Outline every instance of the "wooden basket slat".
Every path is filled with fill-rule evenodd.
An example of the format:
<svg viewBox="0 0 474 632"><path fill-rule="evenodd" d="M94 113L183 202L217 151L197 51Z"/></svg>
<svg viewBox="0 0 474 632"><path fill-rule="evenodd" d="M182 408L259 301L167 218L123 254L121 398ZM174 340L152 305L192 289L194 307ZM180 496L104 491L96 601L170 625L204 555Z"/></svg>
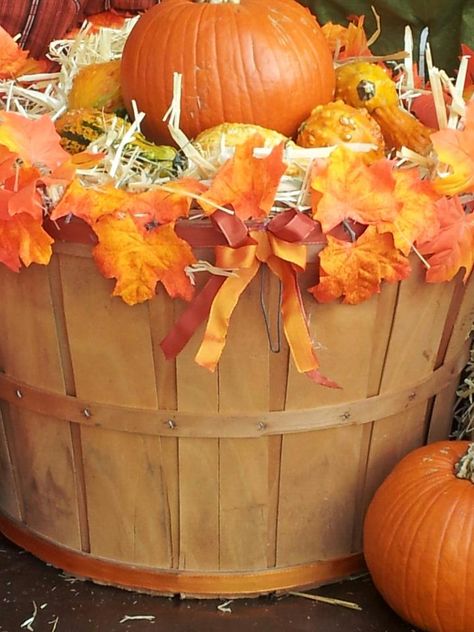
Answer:
<svg viewBox="0 0 474 632"><path fill-rule="evenodd" d="M452 416L456 399L456 392L459 385L457 380L437 394L432 403L427 440L427 444L437 441L446 439L451 433L453 423Z"/></svg>
<svg viewBox="0 0 474 632"><path fill-rule="evenodd" d="M448 342L444 361L448 361L456 355L468 339L469 333L472 329L474 325L474 274L471 274L464 287L463 299L460 305L454 324L451 335Z"/></svg>
<svg viewBox="0 0 474 632"><path fill-rule="evenodd" d="M311 281L307 274L302 280L302 296L309 322L309 326L321 367L321 372L339 384L342 389L331 389L311 384L307 377L297 372L294 365L291 361L288 374L287 398L286 407L290 409L312 408L356 399L367 396L367 392L373 341L374 325L377 313L377 296L359 305L341 305L327 304L317 304L312 296L305 290Z"/></svg>
<svg viewBox="0 0 474 632"><path fill-rule="evenodd" d="M219 467L219 570L256 570L268 567L268 539L269 513L271 509L269 453L271 439L263 438L259 440L249 439L220 439Z"/></svg>
<svg viewBox="0 0 474 632"><path fill-rule="evenodd" d="M177 410L176 359L166 359L160 347L160 343L170 330L175 320L175 302L166 293L163 288L159 288L156 296L148 302L148 313L150 325L151 339L153 357L156 380L156 389L158 397L158 405L161 410Z"/></svg>
<svg viewBox="0 0 474 632"><path fill-rule="evenodd" d="M397 463L410 451L424 444L427 432L427 422L426 415L428 403L424 402L419 405L405 411L377 421L373 426L364 492L364 499L362 517L370 501L378 487Z"/></svg>
<svg viewBox="0 0 474 632"><path fill-rule="evenodd" d="M381 392L400 388L431 373L435 365L444 330L444 326L455 287L454 283L448 284L429 284L424 281L425 272L421 265L413 266L412 275L401 284L390 341L387 354L381 386Z"/></svg>
<svg viewBox="0 0 474 632"><path fill-rule="evenodd" d="M161 449L161 473L163 502L162 507L163 514L166 521L168 532L166 537L169 543L170 553L170 569L179 569L180 524L179 491L179 440L174 438L160 437Z"/></svg>
<svg viewBox="0 0 474 632"><path fill-rule="evenodd" d="M134 564L156 565L162 568L171 568L172 564L170 533L167 518L161 454L161 438L138 435L127 436L123 433L87 428L82 435L90 536L91 553L99 557L114 559Z"/></svg>
<svg viewBox="0 0 474 632"><path fill-rule="evenodd" d="M128 306L119 298L109 298L114 284L98 274L94 263L91 259L61 255L60 264L68 337L77 396L108 403L114 401L125 405L157 408L157 399L147 306L143 304L132 307Z"/></svg>
<svg viewBox="0 0 474 632"><path fill-rule="evenodd" d="M74 548L81 549L80 523L78 513L78 503L73 465L71 438L69 432L69 426L62 421L29 412L11 409L10 414L11 430L7 434L18 477L18 483L21 496L25 523L33 530L55 541Z"/></svg>
<svg viewBox="0 0 474 632"><path fill-rule="evenodd" d="M0 405L0 507L9 515L18 520L22 520L22 513L18 493L15 474L10 453L10 449L6 433L6 416L8 415L7 406Z"/></svg>
<svg viewBox="0 0 474 632"><path fill-rule="evenodd" d="M24 410L20 411L10 406L7 433L10 453L16 473L21 505L24 511L23 518L30 528L65 545L80 547L80 531L71 435L68 424ZM56 392L65 394L65 385L48 269L39 266L32 266L18 275L4 269L0 272L0 292L2 296L0 310L1 332L6 335L2 341L3 369L10 375L19 377L23 375L27 381Z"/></svg>
<svg viewBox="0 0 474 632"><path fill-rule="evenodd" d="M320 560L335 558L345 555L351 550L359 466L359 449L362 431L360 425L351 427L305 433L305 435L287 435L283 437L277 544L277 565L281 566L302 563L309 558Z"/></svg>
<svg viewBox="0 0 474 632"><path fill-rule="evenodd" d="M200 570L215 571L219 569L219 439L196 439L180 438L179 443L179 504L180 508L179 521L180 542L179 547L179 568L186 570Z"/></svg>

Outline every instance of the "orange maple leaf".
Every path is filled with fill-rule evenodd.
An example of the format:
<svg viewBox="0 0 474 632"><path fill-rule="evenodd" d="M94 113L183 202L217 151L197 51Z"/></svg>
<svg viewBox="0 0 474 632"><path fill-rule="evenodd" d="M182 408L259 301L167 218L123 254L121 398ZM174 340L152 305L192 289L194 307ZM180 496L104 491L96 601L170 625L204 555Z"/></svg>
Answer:
<svg viewBox="0 0 474 632"><path fill-rule="evenodd" d="M129 214L122 214L118 217L111 215L104 216L94 224L93 229L100 241L93 251L94 257L99 269L106 278L115 278L117 282L112 295L119 296L130 306L152 298L155 294L158 281L162 282L169 295L173 297L178 296L190 301L194 289L185 271L185 267L196 261L189 244L177 236L173 224L167 224L149 231L141 231Z"/></svg>
<svg viewBox="0 0 474 632"><path fill-rule="evenodd" d="M27 166L34 166L40 168L43 172L45 168L52 171L69 158L69 154L60 146L60 137L55 128L50 116L44 115L38 119L31 119L12 112L0 112L0 143L10 151L16 153Z"/></svg>
<svg viewBox="0 0 474 632"><path fill-rule="evenodd" d="M467 104L464 130L444 129L431 135L432 142L440 163L438 174L433 183L436 190L443 195L453 195L474 191L474 99ZM444 166L448 168L447 173Z"/></svg>
<svg viewBox="0 0 474 632"><path fill-rule="evenodd" d="M372 224L384 221L393 221L399 212L400 204L393 195L394 188L393 165L390 161L383 159L370 165L366 164L360 155L340 145L331 154L328 160L317 160L313 170L311 184L311 188L319 194L313 198L313 217L320 222L324 232L328 232L344 220L349 219L365 224Z"/></svg>
<svg viewBox="0 0 474 632"><path fill-rule="evenodd" d="M389 232L393 234L396 247L408 256L414 242L418 240L428 240L434 237L439 229L439 221L436 209L436 201L440 198L434 190L431 182L420 178L419 170L414 168L403 170L393 170L394 185L393 197L399 204L399 210L395 218L391 221L382 221L376 224L379 232Z"/></svg>
<svg viewBox="0 0 474 632"><path fill-rule="evenodd" d="M309 290L319 302L329 302L343 296L343 303L357 304L369 298L375 293L380 292L381 281L385 279L390 282L400 281L410 274L410 265L408 259L394 246L393 237L389 234L378 234L375 227L370 226L354 243L343 241L327 236L328 244L321 252L319 256L321 269L319 283Z"/></svg>
<svg viewBox="0 0 474 632"><path fill-rule="evenodd" d="M52 221L71 213L92 225L103 216L121 212L130 212L137 224L144 227L151 223L165 223L188 215L193 196L206 188L197 181L190 179L184 179L168 183L163 187L157 187L142 193L127 192L109 185L99 189L86 188L77 180L73 181L51 215Z"/></svg>
<svg viewBox="0 0 474 632"><path fill-rule="evenodd" d="M0 219L0 261L12 270L18 272L22 263L28 267L31 263L48 264L52 253L51 245L54 241L43 229L40 222L27 213L19 213L7 220Z"/></svg>
<svg viewBox="0 0 474 632"><path fill-rule="evenodd" d="M440 229L436 236L429 240L417 242L417 247L422 254L428 257L429 268L426 274L426 280L433 283L438 282L450 281L461 268L465 268L464 281L469 277L474 265L474 213L465 211L459 197L449 198L443 198L439 200L436 206L439 218Z"/></svg>
<svg viewBox="0 0 474 632"><path fill-rule="evenodd" d="M216 209L216 205L221 206L231 205L239 219L246 220L252 218L263 218L268 215L273 205L280 180L287 167L283 161L283 143L272 149L269 155L263 158L258 158L253 155L254 149L264 145L263 138L257 134L236 147L234 156L223 164L217 173L208 191L202 195L199 204L207 214L212 214Z"/></svg>
<svg viewBox="0 0 474 632"><path fill-rule="evenodd" d="M33 74L47 71L51 64L48 60L37 60L29 56L28 51L21 49L11 36L4 28L0 26L0 80L9 79L28 74Z"/></svg>
<svg viewBox="0 0 474 632"><path fill-rule="evenodd" d="M0 79L10 79L19 75L26 63L28 52L20 48L6 30L0 26Z"/></svg>

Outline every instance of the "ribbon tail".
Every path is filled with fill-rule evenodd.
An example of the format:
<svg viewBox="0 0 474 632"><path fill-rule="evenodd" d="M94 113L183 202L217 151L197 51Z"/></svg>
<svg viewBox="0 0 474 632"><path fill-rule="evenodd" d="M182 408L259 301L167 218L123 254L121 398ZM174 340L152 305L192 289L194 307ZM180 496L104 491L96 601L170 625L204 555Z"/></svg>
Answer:
<svg viewBox="0 0 474 632"><path fill-rule="evenodd" d="M213 301L216 295L225 281L225 277L213 276L205 285L202 289L194 298L187 308L178 319L171 330L161 342L160 345L166 359L171 359L176 357L189 341L199 325L205 320L208 315Z"/></svg>
<svg viewBox="0 0 474 632"><path fill-rule="evenodd" d="M267 262L270 268L281 280L283 289L282 300L282 313L284 330L296 368L301 373L305 373L310 379L318 384L335 388L341 388L336 383L323 376L319 371L319 362L314 351L310 333L295 270L292 265L285 261L272 257Z"/></svg>
<svg viewBox="0 0 474 632"><path fill-rule="evenodd" d="M212 371L216 368L225 345L230 319L240 296L258 272L260 262L256 259L249 268L241 268L236 276L226 278L222 286L216 295L212 304L208 322L202 343L195 357L196 363Z"/></svg>

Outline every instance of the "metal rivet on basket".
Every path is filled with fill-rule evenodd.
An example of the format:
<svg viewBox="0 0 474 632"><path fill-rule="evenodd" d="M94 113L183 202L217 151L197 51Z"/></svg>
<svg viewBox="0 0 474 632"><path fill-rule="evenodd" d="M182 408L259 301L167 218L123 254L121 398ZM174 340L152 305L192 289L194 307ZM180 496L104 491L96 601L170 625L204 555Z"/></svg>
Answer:
<svg viewBox="0 0 474 632"><path fill-rule="evenodd" d="M416 394L417 393L414 392L410 393L410 394L408 398L411 402L412 401L416 398Z"/></svg>
<svg viewBox="0 0 474 632"><path fill-rule="evenodd" d="M257 423L257 430L262 431L266 429L267 428L267 424L265 422L261 421Z"/></svg>
<svg viewBox="0 0 474 632"><path fill-rule="evenodd" d="M351 415L352 414L348 411L345 411L340 417L342 418L340 419L346 420L350 419Z"/></svg>
<svg viewBox="0 0 474 632"><path fill-rule="evenodd" d="M166 422L168 427L172 430L174 430L175 429L177 425L175 421L172 419L170 419Z"/></svg>
<svg viewBox="0 0 474 632"><path fill-rule="evenodd" d="M18 388L15 392L16 397L20 399L23 397L23 394L21 390L19 389Z"/></svg>
<svg viewBox="0 0 474 632"><path fill-rule="evenodd" d="M88 419L90 419L92 417L92 413L90 409L88 408L86 408L82 410L83 415Z"/></svg>

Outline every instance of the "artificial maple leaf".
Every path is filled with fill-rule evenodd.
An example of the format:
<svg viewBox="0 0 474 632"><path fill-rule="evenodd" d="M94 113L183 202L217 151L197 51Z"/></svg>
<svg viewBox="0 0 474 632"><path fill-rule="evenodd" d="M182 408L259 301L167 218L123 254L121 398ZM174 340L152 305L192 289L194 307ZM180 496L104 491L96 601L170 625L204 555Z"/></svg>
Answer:
<svg viewBox="0 0 474 632"><path fill-rule="evenodd" d="M311 188L321 195L313 198L313 217L320 222L324 232L328 232L347 218L363 224L372 224L383 221L393 221L398 213L400 205L393 195L394 186L393 165L390 161L383 159L368 166L359 154L339 145L331 154L328 160L317 160L311 178Z"/></svg>
<svg viewBox="0 0 474 632"><path fill-rule="evenodd" d="M204 184L193 178L183 178L176 181L171 181L162 186L154 187L145 192L135 195L138 202L138 206L140 217L136 217L137 221L143 225L154 223L162 224L170 222L182 217L187 217L194 197L199 196L208 189Z"/></svg>
<svg viewBox="0 0 474 632"><path fill-rule="evenodd" d="M470 276L474 263L474 212L467 213L458 197L450 198L443 198L439 200L436 206L439 218L440 230L431 240L417 242L417 247L422 254L428 257L429 268L426 274L426 280L431 283L449 281L454 277L461 268L465 268L464 281Z"/></svg>
<svg viewBox="0 0 474 632"><path fill-rule="evenodd" d="M407 256L416 240L429 240L437 234L439 227L439 221L436 209L436 201L440 198L434 190L431 182L420 178L419 170L414 168L403 170L394 170L393 175L395 183L393 194L394 198L400 204L398 213L392 221L382 221L377 224L378 231L382 233L387 232L392 233L396 247Z"/></svg>
<svg viewBox="0 0 474 632"><path fill-rule="evenodd" d="M0 80L10 79L19 75L26 62L28 56L28 52L20 48L6 30L0 26Z"/></svg>
<svg viewBox="0 0 474 632"><path fill-rule="evenodd" d="M268 156L261 158L256 158L253 154L254 149L264 145L263 138L257 134L236 147L234 156L223 164L217 173L208 191L201 196L199 203L207 214L212 214L216 209L216 205L221 206L231 205L239 219L246 220L252 218L263 218L268 215L273 205L280 180L287 167L283 161L283 143L272 149Z"/></svg>
<svg viewBox="0 0 474 632"><path fill-rule="evenodd" d="M54 124L49 116L44 115L38 119L31 119L12 112L0 112L0 145L4 146L10 151L16 153L27 166L36 166L42 169L46 168L52 171L68 159L70 155L60 146L60 137L55 128Z"/></svg>
<svg viewBox="0 0 474 632"><path fill-rule="evenodd" d="M393 282L406 278L410 272L410 266L407 258L394 246L393 237L389 234L378 234L375 227L368 227L364 233L353 243L339 240L331 236L327 236L328 244L319 254L321 270L319 283L309 290L319 302L329 302L343 296L343 303L356 304L369 298L375 293L380 292L380 285L382 280Z"/></svg>
<svg viewBox="0 0 474 632"><path fill-rule="evenodd" d="M50 66L50 62L46 60L37 60L29 56L28 51L21 49L7 31L0 26L0 80L10 79L22 75L46 72Z"/></svg>
<svg viewBox="0 0 474 632"><path fill-rule="evenodd" d="M467 104L464 130L444 129L431 135L432 142L441 166L441 171L445 172L444 165L449 168L448 173L441 173L434 180L434 187L441 195L456 195L461 193L474 191L474 99Z"/></svg>
<svg viewBox="0 0 474 632"><path fill-rule="evenodd" d="M97 234L99 242L92 252L99 269L106 278L115 278L117 282L112 295L119 296L130 306L152 298L155 294L158 281L162 282L170 296L174 297L178 296L188 300L193 296L193 287L184 269L196 261L189 244L177 236L173 224L166 224L149 231L141 231L129 214L124 213L119 216L108 215L103 217L93 225L93 230Z"/></svg>
<svg viewBox="0 0 474 632"><path fill-rule="evenodd" d="M40 175L39 171L33 167L20 167L17 163L11 171L12 174L5 178L0 189L0 218L7 219L12 216L19 213L27 213L41 223L43 215L42 199L37 189L37 186Z"/></svg>
<svg viewBox="0 0 474 632"><path fill-rule="evenodd" d="M193 196L206 188L197 181L190 179L184 179L169 183L164 187L157 187L142 193L127 192L109 185L99 189L86 188L77 180L73 181L51 215L51 219L55 220L71 213L92 225L102 216L122 212L129 212L137 223L143 227L148 224L165 223L188 215Z"/></svg>
<svg viewBox="0 0 474 632"><path fill-rule="evenodd" d="M52 252L51 245L54 241L43 229L40 222L36 220L27 213L19 213L7 220L0 219L0 261L12 270L18 272L22 262L26 267L33 263L37 263L45 265L49 263Z"/></svg>

